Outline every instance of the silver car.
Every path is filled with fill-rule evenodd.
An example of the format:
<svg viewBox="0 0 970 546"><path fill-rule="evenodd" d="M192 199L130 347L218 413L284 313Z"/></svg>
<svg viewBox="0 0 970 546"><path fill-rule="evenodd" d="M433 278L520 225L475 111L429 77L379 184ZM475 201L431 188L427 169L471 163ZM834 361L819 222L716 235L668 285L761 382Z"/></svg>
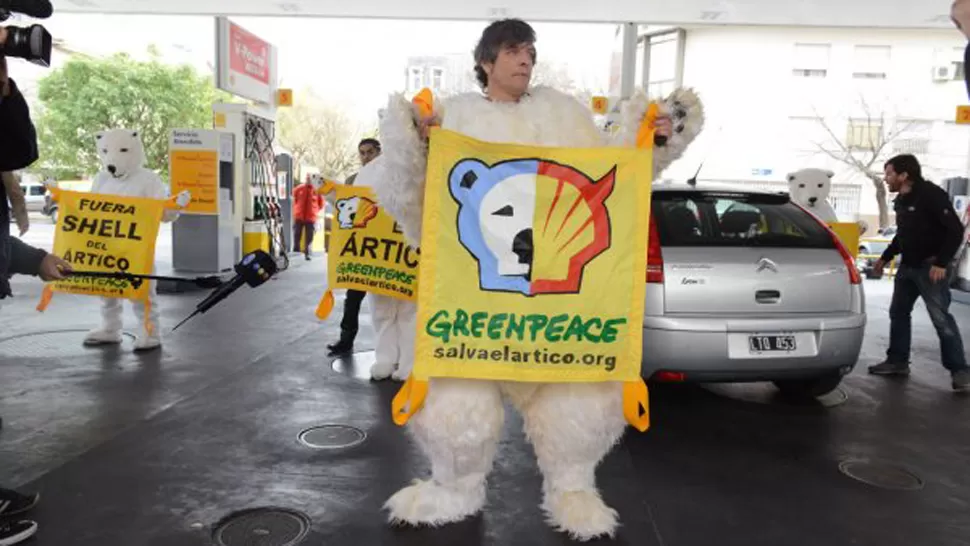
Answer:
<svg viewBox="0 0 970 546"><path fill-rule="evenodd" d="M772 381L784 393L797 396L820 396L832 391L855 366L861 350L866 320L863 283L852 257L832 231L816 217L789 200L788 194L710 185L658 184L653 188L642 367L644 377L657 381L738 382Z"/></svg>

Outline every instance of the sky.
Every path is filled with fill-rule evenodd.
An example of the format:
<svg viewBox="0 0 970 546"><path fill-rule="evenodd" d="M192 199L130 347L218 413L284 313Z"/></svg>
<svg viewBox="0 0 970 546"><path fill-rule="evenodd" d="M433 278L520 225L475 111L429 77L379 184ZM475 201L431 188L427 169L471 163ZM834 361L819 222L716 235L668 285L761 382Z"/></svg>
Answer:
<svg viewBox="0 0 970 546"><path fill-rule="evenodd" d="M369 126L376 123L377 111L386 102L388 94L403 87L407 57L421 55L470 54L486 22L399 21L307 18L266 18L238 17L231 20L277 46L282 86L297 89L309 87L325 100L344 110L354 119ZM212 17L180 16L94 15L56 13L41 23L57 38L64 39L69 47L85 52L107 54L122 51L137 54L144 52L150 43L161 45L167 62L189 62L204 72L215 57L215 23ZM540 58L565 66L577 83L596 92L607 88L611 55L615 45L614 25L564 24L535 24Z"/></svg>

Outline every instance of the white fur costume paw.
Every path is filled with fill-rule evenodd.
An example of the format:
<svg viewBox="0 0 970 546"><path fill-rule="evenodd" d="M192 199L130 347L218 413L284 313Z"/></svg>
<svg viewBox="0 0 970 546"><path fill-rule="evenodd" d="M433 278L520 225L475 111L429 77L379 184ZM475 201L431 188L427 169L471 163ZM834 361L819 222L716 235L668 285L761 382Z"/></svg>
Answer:
<svg viewBox="0 0 970 546"><path fill-rule="evenodd" d="M702 103L698 95L690 88L681 88L675 90L659 104L661 113L670 116L673 124L673 134L663 146L654 147L654 171L658 175L683 155L689 145L693 142L703 129L705 117ZM616 137L618 145L628 147L635 146L637 133L651 103L645 94L638 92L635 96L621 104L621 115L622 125Z"/></svg>

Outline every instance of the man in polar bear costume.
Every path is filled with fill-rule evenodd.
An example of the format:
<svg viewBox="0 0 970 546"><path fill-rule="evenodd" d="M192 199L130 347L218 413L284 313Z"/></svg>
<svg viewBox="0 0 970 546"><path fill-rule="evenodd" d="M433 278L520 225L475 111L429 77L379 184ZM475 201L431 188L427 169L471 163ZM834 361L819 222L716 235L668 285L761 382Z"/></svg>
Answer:
<svg viewBox="0 0 970 546"><path fill-rule="evenodd" d="M113 129L96 134L96 145L103 169L97 174L92 184L91 193L157 199L168 199L168 191L158 175L143 166L147 160L139 132L127 129ZM102 326L87 333L84 344L89 346L122 343L122 301L117 298L102 298ZM156 296L156 283L151 281L149 287L150 298L149 321L151 329L146 326L144 303L140 301L132 301L133 310L141 327L134 346L135 351L148 351L158 348L161 344L158 300ZM163 222L173 222L178 216L178 210L165 210ZM176 203L181 207L188 205L190 198L189 192L181 192Z"/></svg>
<svg viewBox="0 0 970 546"><path fill-rule="evenodd" d="M486 484L504 422L503 397L522 414L526 434L534 447L544 480L542 507L551 526L581 540L615 534L619 515L601 499L595 481L594 470L623 434L626 424L622 408L622 385L617 383L561 383L545 384L432 378L423 408L412 419L410 429L431 463L431 480L420 480L394 494L386 503L391 522L435 526L458 521L480 512L486 500ZM536 56L534 30L520 20L502 20L487 26L475 51L476 75L485 93L462 94L435 106L433 119L424 119L404 96L392 95L380 128L386 152L357 178L370 178L379 202L399 222L412 245L420 242L427 155L426 129L433 124L484 141L556 147L597 147L611 145L596 126L590 110L572 97L549 87L531 87L530 82ZM660 105L654 161L658 173L679 157L701 129L704 115L699 101L692 91L679 89ZM623 104L621 129L612 145L635 146L637 132L648 110L647 97L640 95Z"/></svg>
<svg viewBox="0 0 970 546"><path fill-rule="evenodd" d="M838 222L838 216L828 200L831 190L831 182L834 175L834 171L812 168L807 168L788 174L789 191L792 201L806 208L824 222L831 223Z"/></svg>
<svg viewBox="0 0 970 546"><path fill-rule="evenodd" d="M417 315L417 302L403 300L377 294L371 294L372 322L376 337L375 361L371 368L371 378L378 381L392 378L396 381L405 381L412 370L414 359L414 346ZM366 198L354 197L354 198L337 202L337 219L342 229L349 229L376 216L377 210L366 202ZM371 186L375 179L374 162L370 162L362 167L355 180L355 186Z"/></svg>

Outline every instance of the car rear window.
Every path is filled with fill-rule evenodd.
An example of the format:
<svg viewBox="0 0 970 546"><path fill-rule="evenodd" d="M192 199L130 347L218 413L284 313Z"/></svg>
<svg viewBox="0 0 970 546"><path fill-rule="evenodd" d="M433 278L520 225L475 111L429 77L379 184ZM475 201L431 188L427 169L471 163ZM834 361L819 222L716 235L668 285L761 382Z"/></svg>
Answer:
<svg viewBox="0 0 970 546"><path fill-rule="evenodd" d="M753 194L741 192L706 192L660 191L653 194L652 209L662 246L772 247L834 249L834 242L829 232L807 213L791 203L786 195Z"/></svg>

